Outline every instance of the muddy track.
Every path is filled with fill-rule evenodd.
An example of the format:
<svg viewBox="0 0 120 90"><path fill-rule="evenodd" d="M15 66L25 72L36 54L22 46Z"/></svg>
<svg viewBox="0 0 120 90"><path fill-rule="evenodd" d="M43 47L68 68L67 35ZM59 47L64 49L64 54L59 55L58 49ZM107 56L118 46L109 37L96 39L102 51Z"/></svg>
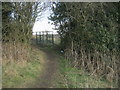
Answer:
<svg viewBox="0 0 120 90"><path fill-rule="evenodd" d="M43 67L42 74L40 75L40 79L39 77L37 84L36 82L35 88L55 88L54 81L56 80L58 73L58 61L57 57L54 53L49 50L42 50L46 55L46 59Z"/></svg>

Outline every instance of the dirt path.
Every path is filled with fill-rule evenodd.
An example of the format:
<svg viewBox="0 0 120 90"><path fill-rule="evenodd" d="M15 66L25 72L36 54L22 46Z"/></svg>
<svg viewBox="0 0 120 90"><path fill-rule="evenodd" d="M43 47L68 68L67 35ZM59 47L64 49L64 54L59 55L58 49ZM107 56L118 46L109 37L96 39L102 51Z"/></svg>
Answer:
<svg viewBox="0 0 120 90"><path fill-rule="evenodd" d="M41 71L43 71L39 79L38 80L38 81L35 86L37 88L51 88L55 87L54 82L56 80L58 72L58 62L57 57L52 51L48 50L43 50L42 49L43 53L44 51L47 57L45 61L45 63L43 67L43 70Z"/></svg>

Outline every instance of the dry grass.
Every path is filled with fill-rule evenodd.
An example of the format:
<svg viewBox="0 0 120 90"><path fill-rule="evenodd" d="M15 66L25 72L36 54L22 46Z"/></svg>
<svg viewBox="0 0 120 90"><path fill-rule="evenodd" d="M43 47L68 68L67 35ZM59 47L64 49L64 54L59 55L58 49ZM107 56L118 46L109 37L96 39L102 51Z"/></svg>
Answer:
<svg viewBox="0 0 120 90"><path fill-rule="evenodd" d="M9 62L14 61L23 61L28 60L30 55L29 56L30 52L30 46L28 44L18 43L3 43L2 46L2 50L3 48L2 53L3 60L8 60Z"/></svg>
<svg viewBox="0 0 120 90"><path fill-rule="evenodd" d="M116 88L115 84L113 83L108 82L108 81L103 78L99 78L98 76L94 77L96 76L91 76L90 73L88 73L81 69L78 69L74 67L72 67L68 60L64 60L64 58L61 58L60 61L60 75L57 81L56 80L57 84L57 87L64 88Z"/></svg>
<svg viewBox="0 0 120 90"><path fill-rule="evenodd" d="M36 81L41 73L43 66L45 57L46 57L44 53L38 49L34 47L32 47L31 50L30 55L31 55L29 60L4 60L3 58L3 65L2 63L3 69L2 75L3 77L3 87L6 88L21 88L25 87L23 88L31 87L32 83L32 82Z"/></svg>

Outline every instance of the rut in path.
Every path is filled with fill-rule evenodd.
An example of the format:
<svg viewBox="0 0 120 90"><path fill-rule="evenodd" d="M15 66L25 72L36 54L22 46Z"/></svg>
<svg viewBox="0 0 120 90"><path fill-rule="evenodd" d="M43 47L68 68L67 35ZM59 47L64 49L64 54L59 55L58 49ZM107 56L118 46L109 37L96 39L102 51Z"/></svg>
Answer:
<svg viewBox="0 0 120 90"><path fill-rule="evenodd" d="M45 69L41 70L43 71L42 74L38 80L37 84L34 86L37 88L51 88L55 87L54 82L53 84L54 80L56 80L58 72L58 62L57 57L54 53L49 50L42 50L46 53L47 59L46 58L45 63L43 67Z"/></svg>

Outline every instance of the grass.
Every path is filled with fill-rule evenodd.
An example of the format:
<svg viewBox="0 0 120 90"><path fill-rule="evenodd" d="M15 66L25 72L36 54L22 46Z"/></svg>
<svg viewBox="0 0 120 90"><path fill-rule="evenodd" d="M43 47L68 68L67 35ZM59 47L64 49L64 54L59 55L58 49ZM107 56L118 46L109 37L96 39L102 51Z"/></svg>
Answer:
<svg viewBox="0 0 120 90"><path fill-rule="evenodd" d="M59 61L59 73L56 80L54 81L53 82L55 87L60 88L107 88L114 87L112 83L112 85L104 79L99 79L98 77L90 76L89 73L88 73L81 69L78 69L74 67L72 67L68 60L65 60L62 53L61 55L60 52L60 51L51 47L43 47L45 48L36 49L38 48L33 48L33 51L31 53L31 60L28 62L14 62L7 64L8 63L3 63L3 87L11 88L28 87L32 87L33 83L37 81L40 76L41 72L42 72L42 68L44 68L44 61L45 57L46 57L44 52L40 51L40 49L44 51L45 50L47 50L55 54Z"/></svg>
<svg viewBox="0 0 120 90"><path fill-rule="evenodd" d="M64 59L63 57L60 57L59 63L60 75L57 81L56 82L57 87L64 88L110 88L115 86L112 85L104 79L99 79L98 77L90 76L89 73L88 73L83 70L81 70L71 66L69 63L69 61Z"/></svg>
<svg viewBox="0 0 120 90"><path fill-rule="evenodd" d="M79 69L75 67L71 66L70 62L63 57L63 54L60 54L60 51L56 51L58 50L52 47L46 47L42 49L44 50L48 50L55 54L59 61L59 75L58 77L54 82L55 85L54 86L58 88L110 88L114 87L113 88L115 87L113 83L109 83L108 81L103 78L100 79L100 78L96 76L97 77L93 76L90 76L90 73L88 73L85 71L81 69Z"/></svg>
<svg viewBox="0 0 120 90"><path fill-rule="evenodd" d="M35 82L37 80L41 73L43 66L44 61L43 61L45 57L45 54L41 51L39 49L33 48L31 52L31 57L30 61L26 62L16 62L6 63L4 60L3 65L3 69L2 76L3 80L2 84L3 82L3 87L6 88L16 88L25 87L29 87L33 84L30 82Z"/></svg>

